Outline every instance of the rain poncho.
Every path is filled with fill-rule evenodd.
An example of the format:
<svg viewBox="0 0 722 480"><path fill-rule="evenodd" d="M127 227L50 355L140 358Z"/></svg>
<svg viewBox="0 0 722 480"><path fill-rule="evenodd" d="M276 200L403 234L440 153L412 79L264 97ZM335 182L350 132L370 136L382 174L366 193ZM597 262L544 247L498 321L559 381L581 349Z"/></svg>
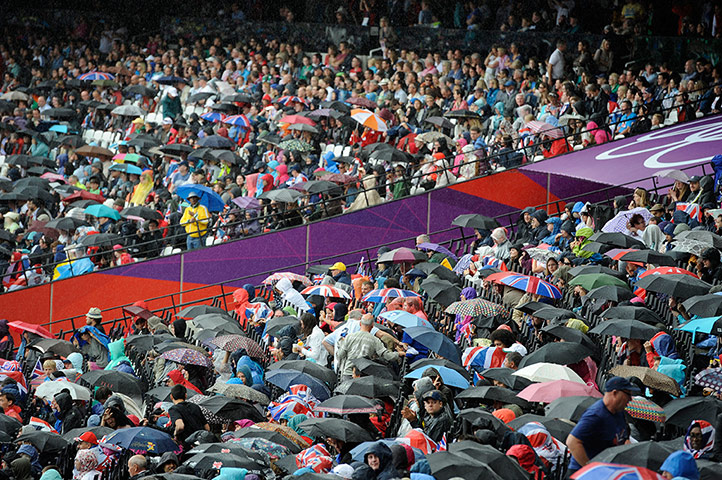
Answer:
<svg viewBox="0 0 722 480"><path fill-rule="evenodd" d="M679 477L689 480L698 480L700 476L695 460L694 456L688 452L684 451L675 451L667 457L667 458L659 469L662 472L668 472L675 478Z"/></svg>
<svg viewBox="0 0 722 480"><path fill-rule="evenodd" d="M541 239L541 243L545 243L551 245L556 241L556 235L560 233L561 229L561 226L563 222L561 218L557 217L552 217L546 220L546 225L551 224L553 227L552 231L545 237Z"/></svg>
<svg viewBox="0 0 722 480"><path fill-rule="evenodd" d="M299 292L293 288L291 281L287 278L281 278L275 285L276 289L282 292L282 299L291 304L297 311L306 312L310 310L310 306Z"/></svg>
<svg viewBox="0 0 722 480"><path fill-rule="evenodd" d="M642 236L642 240L645 245L650 249L658 252L662 251L663 244L665 241L665 237L663 233L657 225L647 225Z"/></svg>
<svg viewBox="0 0 722 480"><path fill-rule="evenodd" d="M71 352L65 359L70 362L73 366L73 367L79 374L83 374L83 358L81 353L77 352Z"/></svg>
<svg viewBox="0 0 722 480"><path fill-rule="evenodd" d="M111 370L116 369L122 363L127 363L128 365L132 365L130 359L125 355L124 342L124 338L116 341L108 343L108 347L110 356L110 362L105 368L105 370Z"/></svg>
<svg viewBox="0 0 722 480"><path fill-rule="evenodd" d="M576 256L587 259L593 256L595 252L584 250L584 246L592 243L589 239L594 233L592 229L588 227L583 227L578 229L576 233L577 238L582 242L572 249L572 251Z"/></svg>
<svg viewBox="0 0 722 480"><path fill-rule="evenodd" d="M77 343L83 355L88 357L89 361L95 362L99 367L104 368L108 364L110 357L108 346L110 342L107 336L94 327L90 326L84 326L77 330L72 339L74 343ZM88 341L84 341L81 337L83 333L88 333L90 337Z"/></svg>
<svg viewBox="0 0 722 480"><path fill-rule="evenodd" d="M687 429L684 439L684 451L689 452L696 459L712 459L715 440L715 429L709 422L702 420L694 420ZM691 430L696 427L701 428L702 438L702 447L698 450L693 449L690 434Z"/></svg>
<svg viewBox="0 0 722 480"><path fill-rule="evenodd" d="M154 184L153 179L153 175L151 170L144 170L141 174L140 179L140 183L134 187L133 193L130 200L130 205L145 205L146 199L153 188Z"/></svg>
<svg viewBox="0 0 722 480"><path fill-rule="evenodd" d="M168 374L168 378L173 381L174 384L178 385L182 385L186 387L186 389L190 390L199 394L203 394L198 388L185 378L180 370L174 369L176 370L171 370Z"/></svg>

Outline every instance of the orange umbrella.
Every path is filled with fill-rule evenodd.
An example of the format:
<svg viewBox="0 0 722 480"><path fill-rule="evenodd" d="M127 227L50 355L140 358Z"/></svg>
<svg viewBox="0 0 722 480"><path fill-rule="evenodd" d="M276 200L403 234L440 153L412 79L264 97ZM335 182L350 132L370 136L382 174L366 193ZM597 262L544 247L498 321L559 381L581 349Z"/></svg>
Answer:
<svg viewBox="0 0 722 480"><path fill-rule="evenodd" d="M378 115L366 109L351 109L351 118L353 119L362 125L375 131L386 132L388 128L385 121Z"/></svg>

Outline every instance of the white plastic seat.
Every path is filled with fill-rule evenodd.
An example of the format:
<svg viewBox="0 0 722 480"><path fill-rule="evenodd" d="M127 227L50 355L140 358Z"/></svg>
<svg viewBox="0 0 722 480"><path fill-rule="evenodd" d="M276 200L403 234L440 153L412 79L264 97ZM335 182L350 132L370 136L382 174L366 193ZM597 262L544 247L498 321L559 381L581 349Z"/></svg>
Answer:
<svg viewBox="0 0 722 480"><path fill-rule="evenodd" d="M335 157L339 157L342 155L344 146L342 145L335 145L334 148L333 153Z"/></svg>

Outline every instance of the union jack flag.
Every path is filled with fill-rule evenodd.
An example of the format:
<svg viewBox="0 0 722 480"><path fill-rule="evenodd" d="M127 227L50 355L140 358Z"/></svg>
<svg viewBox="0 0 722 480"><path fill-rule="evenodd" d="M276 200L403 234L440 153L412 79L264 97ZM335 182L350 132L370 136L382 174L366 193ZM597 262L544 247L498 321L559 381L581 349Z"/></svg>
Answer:
<svg viewBox="0 0 722 480"><path fill-rule="evenodd" d="M9 378L16 382L19 389L21 393L26 394L28 391L26 381L21 371L8 371L0 370L0 382L8 378Z"/></svg>
<svg viewBox="0 0 722 480"><path fill-rule="evenodd" d="M333 459L327 449L320 443L302 451L296 455L296 463L298 468L309 468L318 473L326 473L333 467Z"/></svg>
<svg viewBox="0 0 722 480"><path fill-rule="evenodd" d="M58 433L56 429L47 422L37 417L31 417L28 425L32 426L36 430L41 431L45 431L53 433Z"/></svg>
<svg viewBox="0 0 722 480"><path fill-rule="evenodd" d="M0 370L8 372L19 371L21 371L21 367L19 363L20 362L15 361L5 360L0 359Z"/></svg>
<svg viewBox="0 0 722 480"><path fill-rule="evenodd" d="M439 452L443 451L447 451L447 442L446 433L444 433L442 437L438 443L436 445L436 451Z"/></svg>
<svg viewBox="0 0 722 480"><path fill-rule="evenodd" d="M371 273L369 268L368 263L365 258L365 257L362 256L359 262L357 269L357 274L369 277Z"/></svg>
<svg viewBox="0 0 722 480"><path fill-rule="evenodd" d="M702 217L703 213L701 208L699 204L684 202L677 202L676 205L676 210L681 210L688 214L691 218L695 219L700 222L702 221Z"/></svg>

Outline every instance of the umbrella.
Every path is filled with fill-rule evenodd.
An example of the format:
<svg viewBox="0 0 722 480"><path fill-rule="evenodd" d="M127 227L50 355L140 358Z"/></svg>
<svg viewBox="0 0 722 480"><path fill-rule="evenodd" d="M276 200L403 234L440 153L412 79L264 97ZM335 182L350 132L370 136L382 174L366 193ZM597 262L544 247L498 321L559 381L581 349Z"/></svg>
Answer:
<svg viewBox="0 0 722 480"><path fill-rule="evenodd" d="M206 355L201 354L199 351L188 348L178 348L166 352L161 355L161 358L185 365L195 365L209 368L213 368L213 361Z"/></svg>
<svg viewBox="0 0 722 480"><path fill-rule="evenodd" d="M242 400L219 395L207 398L199 402L198 405L204 408L213 414L223 419L228 419L232 421L242 419L249 419L255 422L260 422L265 419L252 404Z"/></svg>
<svg viewBox="0 0 722 480"><path fill-rule="evenodd" d="M116 210L112 208L102 204L88 206L84 211L85 214L97 217L99 218L103 217L112 219L117 221L121 219L120 213Z"/></svg>
<svg viewBox="0 0 722 480"><path fill-rule="evenodd" d="M159 386L152 389L146 392L148 396L162 402L171 402L170 393L172 387L163 386Z"/></svg>
<svg viewBox="0 0 722 480"><path fill-rule="evenodd" d="M445 113L444 112L444 116L448 118L461 118L465 119L472 118L480 118L479 114L473 111L466 109L455 109L457 110L452 110Z"/></svg>
<svg viewBox="0 0 722 480"><path fill-rule="evenodd" d="M530 385L517 394L518 396L530 402L537 402L550 403L559 398L575 396L587 396L595 398L601 398L602 394L595 388L591 386L565 380L558 380L552 382L538 383Z"/></svg>
<svg viewBox="0 0 722 480"><path fill-rule="evenodd" d="M260 358L264 356L264 349L256 342L250 338L240 335L232 334L230 335L224 335L213 338L209 342L228 352L233 352L241 349L245 349L251 357Z"/></svg>
<svg viewBox="0 0 722 480"><path fill-rule="evenodd" d="M43 339L32 343L28 346L44 353L46 352L50 352L63 357L67 357L71 353L79 351L75 345L68 341L59 339Z"/></svg>
<svg viewBox="0 0 722 480"><path fill-rule="evenodd" d="M209 135L198 140L197 145L201 147L224 148L230 149L234 147L235 145L232 140L222 136L216 135Z"/></svg>
<svg viewBox="0 0 722 480"><path fill-rule="evenodd" d="M252 388L242 384L229 384L221 382L218 382L210 387L209 391L228 397L234 397L246 400L266 406L270 403L270 399L262 393Z"/></svg>
<svg viewBox="0 0 722 480"><path fill-rule="evenodd" d="M559 418L574 421L578 421L586 410L592 405L598 401L599 397L592 397L585 394L581 396L574 396L562 397L554 400L545 407L545 416L549 418Z"/></svg>
<svg viewBox="0 0 722 480"><path fill-rule="evenodd" d="M110 428L102 426L98 426L94 427L83 427L72 429L61 436L69 442L74 442L76 438L83 434L83 433L90 432L92 433L99 439L103 437L108 434L112 433L114 430Z"/></svg>
<svg viewBox="0 0 722 480"><path fill-rule="evenodd" d="M503 478L498 475L488 466L472 459L468 456L451 453L447 451L443 451L434 453L426 457L433 476L437 480L449 480L453 478L462 478L466 480L500 480Z"/></svg>
<svg viewBox="0 0 722 480"><path fill-rule="evenodd" d="M687 174L680 170L676 169L666 169L658 171L654 175L655 177L662 178L666 178L679 181L685 183L689 183L690 178Z"/></svg>
<svg viewBox="0 0 722 480"><path fill-rule="evenodd" d="M696 374L694 378L696 384L706 388L710 388L717 392L722 392L722 370L719 368L708 368Z"/></svg>
<svg viewBox="0 0 722 480"><path fill-rule="evenodd" d="M0 431L5 432L14 437L23 425L19 421L14 418L4 414L0 414Z"/></svg>
<svg viewBox="0 0 722 480"><path fill-rule="evenodd" d="M308 277L298 274L291 272L277 272L264 279L262 283L268 285L274 284L278 281L283 278L287 278L293 282L296 281L308 286L312 285L312 283Z"/></svg>
<svg viewBox="0 0 722 480"><path fill-rule="evenodd" d="M19 435L15 441L18 442L27 442L33 445L39 452L48 453L59 453L69 445L69 442L57 433L39 430L41 431L33 431Z"/></svg>
<svg viewBox="0 0 722 480"><path fill-rule="evenodd" d="M51 339L55 339L55 336L49 331L45 328L39 325L21 321L13 321L8 323L9 328L17 332L22 332L26 331L40 336L44 338Z"/></svg>
<svg viewBox="0 0 722 480"><path fill-rule="evenodd" d="M183 309L176 314L176 318L194 318L201 315L206 314L216 313L220 314L227 315L226 311L218 307L214 307L209 305L193 305Z"/></svg>
<svg viewBox="0 0 722 480"><path fill-rule="evenodd" d="M598 462L633 465L647 468L657 471L668 456L676 450L669 445L660 442L650 441L644 441L638 443L621 445L610 447L604 450L592 459L593 462Z"/></svg>
<svg viewBox="0 0 722 480"><path fill-rule="evenodd" d="M99 156L113 157L114 153L110 150L106 148L101 147L92 145L86 145L76 149L75 153L80 155L92 157L101 157Z"/></svg>
<svg viewBox="0 0 722 480"><path fill-rule="evenodd" d="M563 441L566 439L573 429L576 424L570 420L566 419L550 418L543 416L531 414L524 414L507 423L509 427L515 430L517 430L527 424L533 422L542 424L554 438Z"/></svg>
<svg viewBox="0 0 722 480"><path fill-rule="evenodd" d="M164 217L157 211L147 207L141 206L132 206L122 210L120 213L122 217L136 217L147 220L159 220Z"/></svg>
<svg viewBox="0 0 722 480"><path fill-rule="evenodd" d="M411 327L405 329L405 333L410 337L439 355L461 365L461 361L457 347L448 337L441 333L426 327Z"/></svg>
<svg viewBox="0 0 722 480"><path fill-rule="evenodd" d="M676 262L669 256L653 250L637 250L626 253L619 259L626 262L640 262L646 264L652 264L660 266L675 266Z"/></svg>
<svg viewBox="0 0 722 480"><path fill-rule="evenodd" d="M436 131L430 131L418 135L414 138L414 142L418 144L425 144L432 143L439 139L444 139L445 142L450 146L454 145L456 142L448 136L440 132Z"/></svg>
<svg viewBox="0 0 722 480"><path fill-rule="evenodd" d="M515 391L520 391L532 384L532 382L525 378L512 375L514 370L504 367L495 367L484 370L479 374L485 379L498 381Z"/></svg>
<svg viewBox="0 0 722 480"><path fill-rule="evenodd" d="M509 389L503 387L491 386L478 386L469 388L458 394L455 398L461 400L482 400L500 402L504 404L516 404L526 409L529 405L527 401L517 396L516 393Z"/></svg>
<svg viewBox="0 0 722 480"><path fill-rule="evenodd" d="M422 272L428 276L433 275L437 276L439 279L454 283L459 283L459 276L455 272L444 266L438 263L426 262L422 262L414 265L414 268Z"/></svg>
<svg viewBox="0 0 722 480"><path fill-rule="evenodd" d="M385 396L395 398L399 395L400 383L389 379L372 376L365 376L367 377L354 378L343 382L335 388L334 393L350 395L351 394L365 396L371 398Z"/></svg>
<svg viewBox="0 0 722 480"><path fill-rule="evenodd" d="M613 464L596 461L588 464L578 471L573 474L570 478L577 480L658 480L663 480L663 477L654 471L638 466Z"/></svg>
<svg viewBox="0 0 722 480"><path fill-rule="evenodd" d="M336 418L310 418L297 425L302 429L311 435L319 437L328 437L350 443L368 441L372 440L371 435L361 427L349 421Z"/></svg>
<svg viewBox="0 0 722 480"><path fill-rule="evenodd" d="M645 244L640 240L620 232L597 232L590 237L589 240L603 244L610 245L620 248L637 248L642 249L646 248Z"/></svg>
<svg viewBox="0 0 722 480"><path fill-rule="evenodd" d="M626 286L622 287L618 285L604 285L588 291L587 297L597 300L620 302L629 300L635 296Z"/></svg>
<svg viewBox="0 0 722 480"><path fill-rule="evenodd" d="M365 397L357 395L336 395L316 405L314 411L334 414L339 415L369 413L378 413L379 407L376 402Z"/></svg>
<svg viewBox="0 0 722 480"><path fill-rule="evenodd" d="M637 320L625 319L607 320L600 323L589 332L593 334L611 336L619 336L625 338L629 338L643 340L650 340L659 330L659 329Z"/></svg>
<svg viewBox="0 0 722 480"><path fill-rule="evenodd" d="M663 409L658 405L645 397L639 396L633 396L625 409L630 416L634 418L655 422L662 423L666 422L666 416Z"/></svg>
<svg viewBox="0 0 722 480"><path fill-rule="evenodd" d="M232 202L242 209L253 210L260 210L261 207L260 202L257 198L253 197L248 197L245 196L241 197L237 197L232 200Z"/></svg>
<svg viewBox="0 0 722 480"><path fill-rule="evenodd" d="M714 425L718 414L722 413L722 401L719 400L712 396L704 397L694 396L674 399L664 406L664 412L666 416L666 424L686 428L695 420L704 420L709 422Z"/></svg>
<svg viewBox="0 0 722 480"><path fill-rule="evenodd" d="M311 390L315 397L322 401L330 398L330 391L324 383L311 375L294 370L288 369L277 369L275 370L269 370L266 375L266 381L284 390L288 390L292 385L307 385Z"/></svg>
<svg viewBox="0 0 722 480"><path fill-rule="evenodd" d="M561 298L561 292L555 286L550 283L533 276L518 274L511 274L499 279L503 284L517 289L549 298L553 298L556 299Z"/></svg>
<svg viewBox="0 0 722 480"><path fill-rule="evenodd" d="M449 452L469 457L471 459L482 463L490 467L493 471L506 480L529 480L529 473L522 469L518 463L511 458L490 445L483 445L471 440L463 440L449 444L448 449Z"/></svg>
<svg viewBox="0 0 722 480"><path fill-rule="evenodd" d="M629 289L628 283L616 277L601 273L597 274L585 274L574 277L568 284L572 286L578 285L588 291L590 291L601 286L609 285L613 285Z"/></svg>
<svg viewBox="0 0 722 480"><path fill-rule="evenodd" d="M463 389L469 388L469 382L464 376L457 371L451 368L443 366L436 366L435 368L439 373L445 385ZM413 379L420 379L428 367L420 367L407 374L404 378Z"/></svg>
<svg viewBox="0 0 722 480"><path fill-rule="evenodd" d="M425 242L417 245L417 249L424 251L429 250L436 252L441 253L454 259L457 260L457 256L452 252L446 248L436 243Z"/></svg>
<svg viewBox="0 0 722 480"><path fill-rule="evenodd" d="M133 375L115 370L92 370L83 374L80 379L95 387L105 386L114 392L121 392L134 397L141 398L144 390L141 385L140 380Z"/></svg>
<svg viewBox="0 0 722 480"><path fill-rule="evenodd" d="M142 117L146 115L146 112L141 108L137 106L133 105L122 105L113 109L110 113L121 116L134 117Z"/></svg>
<svg viewBox="0 0 722 480"><path fill-rule="evenodd" d="M452 221L452 225L468 228L473 228L479 230L493 230L499 226L498 220L478 214L463 214L458 216Z"/></svg>
<svg viewBox="0 0 722 480"><path fill-rule="evenodd" d="M473 425L478 419L483 419L491 423L492 429L501 439L506 432L510 431L509 427L506 424L496 417L489 411L484 408L476 407L478 408L468 408L460 410L458 416L462 419L472 424Z"/></svg>
<svg viewBox="0 0 722 480"><path fill-rule="evenodd" d="M365 97L358 97L354 96L347 99L346 102L352 105L355 105L369 109L375 109L378 105L373 101ZM353 108L350 112L354 112Z"/></svg>
<svg viewBox="0 0 722 480"><path fill-rule="evenodd" d="M142 169L134 164L128 163L115 163L108 169L120 171L129 174L142 175Z"/></svg>
<svg viewBox="0 0 722 480"><path fill-rule="evenodd" d="M642 321L646 323L654 324L659 323L665 323L660 316L651 310L645 307L623 306L618 306L607 309L600 315L605 318L624 319L634 319Z"/></svg>
<svg viewBox="0 0 722 480"><path fill-rule="evenodd" d="M706 244L706 247L722 248L722 237L710 231L704 230L687 230L689 231L682 232L674 238L677 240L685 240L698 241Z"/></svg>
<svg viewBox="0 0 722 480"><path fill-rule="evenodd" d="M577 363L592 353L588 347L577 343L565 342L552 342L523 357L519 366L524 367L538 363L544 362L553 364L566 365Z"/></svg>
<svg viewBox="0 0 722 480"><path fill-rule="evenodd" d="M217 330L221 329L228 333L243 334L237 321L224 312L225 313L212 313L202 314L195 317L192 320L193 325L198 329L202 329Z"/></svg>
<svg viewBox="0 0 722 480"><path fill-rule="evenodd" d="M677 252L688 253L699 257L706 249L710 248L710 245L704 242L687 238L675 240L674 245L672 251Z"/></svg>
<svg viewBox="0 0 722 480"><path fill-rule="evenodd" d="M241 455L234 453L227 453L202 453L194 455L185 461L184 464L194 469L196 473L200 474L225 468L240 468L248 470L248 474L252 472L260 473L265 469L265 465L247 455Z"/></svg>
<svg viewBox="0 0 722 480"><path fill-rule="evenodd" d="M378 162L395 163L406 163L410 161L410 157L405 153L397 149L393 148L384 149L373 151L369 156L369 160L374 160Z"/></svg>
<svg viewBox="0 0 722 480"><path fill-rule="evenodd" d="M297 124L301 124L313 127L317 126L315 122L309 118L305 116L295 114L297 115L286 115L282 117L279 121L279 123Z"/></svg>
<svg viewBox="0 0 722 480"><path fill-rule="evenodd" d="M385 253L378 257L378 262L381 263L385 262L398 263L413 263L417 261L426 259L426 255L422 252L405 247L401 247Z"/></svg>
<svg viewBox="0 0 722 480"><path fill-rule="evenodd" d="M675 380L670 377L648 367L618 365L610 369L609 374L617 376L630 377L632 376L640 379L643 384L651 389L665 392L675 396L681 395L681 389Z"/></svg>
<svg viewBox="0 0 722 480"><path fill-rule="evenodd" d="M554 307L546 305L533 311L530 315L543 319L552 321L556 321L577 318L576 314L570 310Z"/></svg>
<svg viewBox="0 0 722 480"><path fill-rule="evenodd" d="M598 350L598 346L586 335L579 330L574 328L572 328L557 324L551 324L543 327L542 331L568 342L579 343L584 345L592 351Z"/></svg>
<svg viewBox="0 0 722 480"><path fill-rule="evenodd" d="M276 317L272 318L266 322L264 327L263 336L268 335L273 336L277 336L280 331L284 328L288 326L292 326L296 332L300 331L300 321L297 317L293 316L285 316L281 317Z"/></svg>
<svg viewBox="0 0 722 480"><path fill-rule="evenodd" d="M196 193L199 197L199 203L204 206L210 211L222 211L225 207L225 203L221 197L210 188L202 185L194 184L188 184L180 186L176 189L176 193L182 198L187 200L190 193Z"/></svg>
<svg viewBox="0 0 722 480"><path fill-rule="evenodd" d="M716 316L714 317L700 318L696 318L687 322L682 326L677 328L677 330L687 331L692 333L701 332L716 335L722 334L722 317Z"/></svg>
<svg viewBox="0 0 722 480"><path fill-rule="evenodd" d="M309 143L296 139L286 139L279 143L278 147L284 150L302 152L309 152L314 151L315 147Z"/></svg>
<svg viewBox="0 0 722 480"><path fill-rule="evenodd" d="M453 129L454 126L447 118L435 116L425 118L423 122L436 126L440 128L449 129Z"/></svg>
<svg viewBox="0 0 722 480"><path fill-rule="evenodd" d="M697 459L696 462L700 475L700 480L714 480L722 478L722 464L711 460Z"/></svg>
<svg viewBox="0 0 722 480"><path fill-rule="evenodd" d="M158 92L153 89L143 85L129 85L123 89L123 92L127 94L128 96L133 95L140 95L146 97L152 98L156 96Z"/></svg>
<svg viewBox="0 0 722 480"><path fill-rule="evenodd" d="M264 429L257 426L247 427L233 432L234 438L257 438L264 439L283 446L284 447L289 449L293 453L299 453L303 447L277 431ZM304 446L308 446L307 442Z"/></svg>
<svg viewBox="0 0 722 480"><path fill-rule="evenodd" d="M64 390L68 390L73 400L88 401L91 399L91 394L90 390L82 386L66 380L56 380L54 381L48 381L44 382L37 387L35 395L46 400L51 401L56 394Z"/></svg>
<svg viewBox="0 0 722 480"><path fill-rule="evenodd" d="M333 182L325 180L312 180L296 185L297 188L305 191L312 194L316 194L328 192L330 190L338 189L339 188L337 184Z"/></svg>
<svg viewBox="0 0 722 480"><path fill-rule="evenodd" d="M336 380L336 375L334 371L326 367L320 365L316 363L305 360L282 360L271 364L268 368L268 371L283 369L290 369L310 375L319 380L329 385L335 384Z"/></svg>
<svg viewBox="0 0 722 480"><path fill-rule="evenodd" d="M648 209L643 207L638 207L630 210L621 211L617 214L602 227L602 232L618 232L627 234L628 230L627 226L631 217L635 214L641 214L645 221L648 222L652 216Z"/></svg>
<svg viewBox="0 0 722 480"><path fill-rule="evenodd" d="M204 443L197 446L188 451L189 456L201 453L229 453L242 456L249 456L249 450L257 452L264 452L276 457L287 455L291 452L287 447L265 439L248 437L243 439L232 439L224 443Z"/></svg>
<svg viewBox="0 0 722 480"><path fill-rule="evenodd" d="M381 313L378 318L380 318L394 324L399 325L405 328L410 327L415 327L420 326L429 328L433 328L432 324L427 320L403 310L394 310Z"/></svg>
<svg viewBox="0 0 722 480"><path fill-rule="evenodd" d="M557 380L569 380L584 384L586 383L572 370L566 366L549 363L536 363L522 368L516 371L513 375L522 377L532 381L542 383Z"/></svg>
<svg viewBox="0 0 722 480"><path fill-rule="evenodd" d="M327 285L313 285L306 288L300 292L303 295L319 295L325 297L337 298L344 299L350 299L349 294L343 290L338 289Z"/></svg>
<svg viewBox="0 0 722 480"><path fill-rule="evenodd" d="M30 98L26 93L19 91L10 91L0 96L0 99L4 100L13 101L26 101Z"/></svg>
<svg viewBox="0 0 722 480"><path fill-rule="evenodd" d="M356 369L364 375L384 379L392 380L395 378L393 371L387 366L362 357L360 358L352 359L351 362Z"/></svg>
<svg viewBox="0 0 722 480"><path fill-rule="evenodd" d="M662 293L677 298L685 299L697 295L702 295L708 293L712 285L697 278L687 275L671 274L669 275L653 275L643 278L638 281L636 286L652 292Z"/></svg>
<svg viewBox="0 0 722 480"><path fill-rule="evenodd" d="M284 188L282 189L275 189L265 192L258 197L262 199L266 199L278 202L289 203L295 202L300 198L302 194L296 190L288 188Z"/></svg>
<svg viewBox="0 0 722 480"><path fill-rule="evenodd" d="M428 278L421 283L422 289L436 302L444 306L449 306L460 298L461 289L448 281Z"/></svg>
<svg viewBox="0 0 722 480"><path fill-rule="evenodd" d="M706 295L700 295L689 298L682 303L682 305L689 314L701 317L714 317L722 315L722 295L714 294L708 294Z"/></svg>
<svg viewBox="0 0 722 480"><path fill-rule="evenodd" d="M390 298L398 298L421 297L418 293L409 290L405 290L398 288L386 288L382 289L376 289L371 291L362 297L361 301L376 303L385 303Z"/></svg>

